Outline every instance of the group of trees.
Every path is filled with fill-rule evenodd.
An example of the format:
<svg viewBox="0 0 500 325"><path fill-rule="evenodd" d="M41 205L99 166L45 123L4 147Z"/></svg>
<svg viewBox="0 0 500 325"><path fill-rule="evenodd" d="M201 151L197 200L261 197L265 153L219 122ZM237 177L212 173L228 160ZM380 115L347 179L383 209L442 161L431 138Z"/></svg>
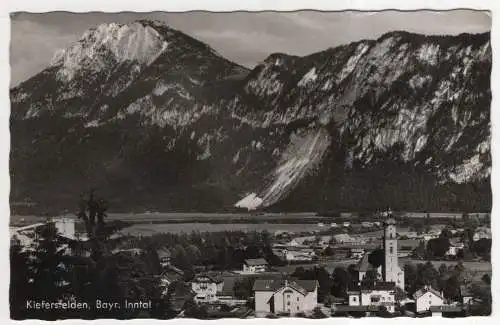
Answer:
<svg viewBox="0 0 500 325"><path fill-rule="evenodd" d="M456 258L461 259L472 259L478 257L488 261L490 260L492 239L484 238L474 241L473 239L475 231L471 228L467 228L464 232L460 234L465 247L457 252ZM451 245L451 232L447 229L443 229L438 238L433 238L428 241L425 247L423 243L414 251L414 254L420 257L430 258L433 259L438 258L440 259L445 257Z"/></svg>
<svg viewBox="0 0 500 325"><path fill-rule="evenodd" d="M134 300L140 299L156 301L153 308L145 315L151 317L158 316L158 302L161 295L159 279L155 275L159 271L151 254L136 256L111 252L120 240L110 239L110 235L118 229L111 223L107 224L104 220L106 216L106 203L95 198L93 191L87 196L82 197L78 217L83 220L88 238L87 242L76 242L69 241L58 234L56 227L51 223L36 229L35 239L31 247L23 247L14 242L10 252L11 269L10 302L11 318L16 319L32 318L50 320L70 318L130 318L139 316L140 311L117 309L109 311L95 309L96 299L109 302L118 302L122 304L125 299ZM47 302L70 301L88 304L89 308L79 309L53 309L49 310L31 309L27 307L27 301L43 301ZM68 249L76 246L85 246L90 252L89 256L72 254Z"/></svg>
<svg viewBox="0 0 500 325"><path fill-rule="evenodd" d="M195 266L202 266L208 269L218 270L237 269L241 269L245 259L260 258L264 258L272 266L276 266L285 265L283 261L273 253L271 246L269 233L265 232L226 231L222 232L202 233L196 232L176 234L170 233L157 234L152 236L139 238L135 237L128 237L122 247L137 247L141 248L152 247L158 249L165 247L169 249L172 255L171 260L172 264L184 271L191 272Z"/></svg>

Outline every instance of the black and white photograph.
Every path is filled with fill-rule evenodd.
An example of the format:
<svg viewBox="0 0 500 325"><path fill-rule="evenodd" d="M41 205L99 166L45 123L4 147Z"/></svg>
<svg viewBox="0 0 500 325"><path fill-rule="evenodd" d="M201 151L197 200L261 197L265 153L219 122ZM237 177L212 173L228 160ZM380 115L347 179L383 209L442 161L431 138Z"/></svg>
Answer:
<svg viewBox="0 0 500 325"><path fill-rule="evenodd" d="M9 313L13 320L110 319L232 319L405 317L409 318L490 316L492 312L492 246L491 131L492 13L485 10L464 9L426 10L267 11L109 12L11 12L10 17L10 233Z"/></svg>

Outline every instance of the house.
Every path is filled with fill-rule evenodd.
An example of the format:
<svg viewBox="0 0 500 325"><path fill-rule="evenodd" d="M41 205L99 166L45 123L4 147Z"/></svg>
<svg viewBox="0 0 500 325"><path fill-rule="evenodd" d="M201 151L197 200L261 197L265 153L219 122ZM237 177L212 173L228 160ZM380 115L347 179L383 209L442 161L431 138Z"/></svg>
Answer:
<svg viewBox="0 0 500 325"><path fill-rule="evenodd" d="M381 306L385 307L388 312L394 313L396 301L395 300L395 293L396 285L392 282L378 282L374 283L365 283L349 288L348 293L348 303L349 307L366 306L375 306L379 307Z"/></svg>
<svg viewBox="0 0 500 325"><path fill-rule="evenodd" d="M491 229L487 227L478 227L475 232L473 236L473 240L476 241L477 241L481 239L490 239L492 238L491 233Z"/></svg>
<svg viewBox="0 0 500 325"><path fill-rule="evenodd" d="M354 248L350 248L350 253L352 258L355 259L359 260L360 259L365 255L365 250L362 248L356 248L352 247Z"/></svg>
<svg viewBox="0 0 500 325"><path fill-rule="evenodd" d="M421 240L411 239L398 239L398 257L405 257L411 255L416 248L421 244Z"/></svg>
<svg viewBox="0 0 500 325"><path fill-rule="evenodd" d="M166 248L159 248L161 249L157 250L158 257L160 261L160 265L163 267L170 265L171 261L171 251Z"/></svg>
<svg viewBox="0 0 500 325"><path fill-rule="evenodd" d="M318 305L317 296L319 283L315 280L273 279L256 279L254 283L253 288L255 303L255 311L257 315L275 314L284 313L290 313L291 315L303 312L310 312Z"/></svg>
<svg viewBox="0 0 500 325"><path fill-rule="evenodd" d="M462 243L457 243L455 244L451 243L448 249L445 254L446 256L455 257L458 253L460 251L464 249L464 244Z"/></svg>
<svg viewBox="0 0 500 325"><path fill-rule="evenodd" d="M345 243L352 243L356 242L356 238L349 236L351 235L345 234L336 234L338 235L334 235L333 237L336 243L342 244Z"/></svg>
<svg viewBox="0 0 500 325"><path fill-rule="evenodd" d="M349 222L344 222L343 225L343 227L348 227L352 224Z"/></svg>
<svg viewBox="0 0 500 325"><path fill-rule="evenodd" d="M374 223L372 222L362 222L361 225L363 228L370 228L374 226Z"/></svg>
<svg viewBox="0 0 500 325"><path fill-rule="evenodd" d="M382 274L381 270L382 266L381 266L377 268L372 265L369 261L369 254L365 254L359 261L355 267L354 269L358 274L358 284L366 280L365 279L365 278L369 272L374 272L375 275L377 279L380 279Z"/></svg>
<svg viewBox="0 0 500 325"><path fill-rule="evenodd" d="M138 256L143 254L144 252L145 251L139 248L121 249L117 248L112 251L113 255L120 254L131 256Z"/></svg>
<svg viewBox="0 0 500 325"><path fill-rule="evenodd" d="M282 251L284 258L287 262L311 262L315 256L315 253L313 249L309 249L303 248L305 249L286 249Z"/></svg>
<svg viewBox="0 0 500 325"><path fill-rule="evenodd" d="M194 300L199 303L200 302L213 302L217 300L217 293L223 290L224 283L222 279L216 276L211 275L207 274L201 274L196 276L191 282L191 289L195 294Z"/></svg>
<svg viewBox="0 0 500 325"><path fill-rule="evenodd" d="M466 315L465 310L462 306L454 305L444 305L440 306L431 306L429 309L433 317L440 317L444 316L449 317L465 317Z"/></svg>
<svg viewBox="0 0 500 325"><path fill-rule="evenodd" d="M443 306L444 302L444 298L442 294L430 286L424 286L423 288L415 292L413 295L415 302L416 313L420 313L428 311L433 307L439 307Z"/></svg>
<svg viewBox="0 0 500 325"><path fill-rule="evenodd" d="M295 247L302 246L302 242L301 244L297 239L292 239L288 244L288 246Z"/></svg>
<svg viewBox="0 0 500 325"><path fill-rule="evenodd" d="M469 289L465 286L464 285L460 286L460 295L462 299L462 304L464 305L468 305L472 303L473 299L473 295Z"/></svg>
<svg viewBox="0 0 500 325"><path fill-rule="evenodd" d="M244 261L243 268L243 272L246 273L259 273L264 272L268 269L268 264L266 260L262 258L259 258L255 259L247 259Z"/></svg>
<svg viewBox="0 0 500 325"><path fill-rule="evenodd" d="M333 228L337 228L338 226L338 224L334 222L330 224L330 227Z"/></svg>

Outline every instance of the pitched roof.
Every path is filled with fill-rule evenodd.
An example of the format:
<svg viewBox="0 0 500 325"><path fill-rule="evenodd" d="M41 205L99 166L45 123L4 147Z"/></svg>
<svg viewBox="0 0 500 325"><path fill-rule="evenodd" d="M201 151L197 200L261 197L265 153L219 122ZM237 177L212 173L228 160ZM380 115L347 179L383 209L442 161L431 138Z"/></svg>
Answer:
<svg viewBox="0 0 500 325"><path fill-rule="evenodd" d="M354 293L358 293L361 291L391 291L395 289L395 283L393 282L378 282L374 283L370 282L365 282L360 285L355 284L351 284L348 289L349 292Z"/></svg>
<svg viewBox="0 0 500 325"><path fill-rule="evenodd" d="M157 253L159 258L166 257L171 257L171 251L166 248L161 248L157 250Z"/></svg>
<svg viewBox="0 0 500 325"><path fill-rule="evenodd" d="M223 278L222 280L218 275L205 273L207 274L202 274L196 275L192 281L192 282L201 283L219 283L223 282Z"/></svg>
<svg viewBox="0 0 500 325"><path fill-rule="evenodd" d="M307 294L307 292L311 292L316 289L318 284L316 280L298 280L292 279L288 280L282 279L256 279L253 286L253 291L276 291L286 286L290 287L303 294Z"/></svg>
<svg viewBox="0 0 500 325"><path fill-rule="evenodd" d="M357 264L354 269L356 271L361 272L365 272L369 270L373 270L376 269L369 261L369 254L365 254Z"/></svg>
<svg viewBox="0 0 500 325"><path fill-rule="evenodd" d="M247 259L245 260L245 264L251 266L266 265L268 264L266 260L262 258L258 258L256 259Z"/></svg>
<svg viewBox="0 0 500 325"><path fill-rule="evenodd" d="M413 298L416 300L428 292L429 292L442 299L443 299L443 297L440 292L430 286L425 286L417 291L413 294Z"/></svg>
<svg viewBox="0 0 500 325"><path fill-rule="evenodd" d="M468 297L472 296L472 292L465 286L464 285L460 286L460 292L462 297Z"/></svg>

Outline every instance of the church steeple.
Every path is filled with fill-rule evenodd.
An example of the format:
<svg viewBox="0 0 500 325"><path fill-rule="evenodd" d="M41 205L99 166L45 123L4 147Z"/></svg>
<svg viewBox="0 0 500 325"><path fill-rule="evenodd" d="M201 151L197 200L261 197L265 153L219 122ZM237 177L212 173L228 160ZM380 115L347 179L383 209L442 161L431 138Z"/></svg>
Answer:
<svg viewBox="0 0 500 325"><path fill-rule="evenodd" d="M387 282L393 282L400 288L404 289L404 274L398 264L398 247L396 227L396 222L392 215L392 211L390 209L382 215L386 218L384 221L384 227L383 244L385 257L383 266L382 271L383 280Z"/></svg>

